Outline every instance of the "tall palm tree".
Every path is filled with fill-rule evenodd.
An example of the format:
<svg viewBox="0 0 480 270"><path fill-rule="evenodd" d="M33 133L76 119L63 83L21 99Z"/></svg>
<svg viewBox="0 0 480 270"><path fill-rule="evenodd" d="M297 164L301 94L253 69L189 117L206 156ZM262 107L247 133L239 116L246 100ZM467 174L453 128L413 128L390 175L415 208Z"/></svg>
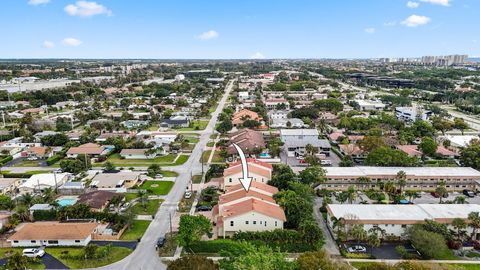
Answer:
<svg viewBox="0 0 480 270"><path fill-rule="evenodd" d="M359 177L357 180L360 185L362 189L362 192L365 188L370 182L371 181L369 177Z"/></svg>
<svg viewBox="0 0 480 270"><path fill-rule="evenodd" d="M362 241L366 240L367 236L367 232L364 230L363 225L356 224L348 231L349 235L352 239L357 241L357 243L360 243Z"/></svg>
<svg viewBox="0 0 480 270"><path fill-rule="evenodd" d="M367 239L367 243L371 248L371 253L373 253L373 248L379 247L381 245L381 241L377 234L373 233L368 235L366 241Z"/></svg>
<svg viewBox="0 0 480 270"><path fill-rule="evenodd" d="M466 233L465 228L466 230L467 225L465 221L463 219L459 218L456 218L452 220L452 225L455 230L455 235L458 241L462 241Z"/></svg>
<svg viewBox="0 0 480 270"><path fill-rule="evenodd" d="M457 204L468 204L468 203L465 197L463 196L458 196L454 199L454 203Z"/></svg>
<svg viewBox="0 0 480 270"><path fill-rule="evenodd" d="M137 194L137 197L139 201L142 205L145 210L147 207L148 200L148 196L146 192L142 190L139 190Z"/></svg>
<svg viewBox="0 0 480 270"><path fill-rule="evenodd" d="M355 200L356 199L358 194L357 193L355 190L354 186L349 186L348 190L347 191L347 199L350 204L352 204Z"/></svg>
<svg viewBox="0 0 480 270"><path fill-rule="evenodd" d="M468 214L468 216L469 226L473 228L472 229L471 239L476 239L477 231L480 227L480 216L479 212L472 212Z"/></svg>
<svg viewBox="0 0 480 270"><path fill-rule="evenodd" d="M397 182L398 187L399 185L400 193L403 193L403 189L406 185L407 184L406 179L407 176L405 171L401 170L402 171L397 172L396 178Z"/></svg>
<svg viewBox="0 0 480 270"><path fill-rule="evenodd" d="M20 202L26 206L26 207L30 207L32 204L34 198L33 197L30 193L27 193L23 194L20 198Z"/></svg>

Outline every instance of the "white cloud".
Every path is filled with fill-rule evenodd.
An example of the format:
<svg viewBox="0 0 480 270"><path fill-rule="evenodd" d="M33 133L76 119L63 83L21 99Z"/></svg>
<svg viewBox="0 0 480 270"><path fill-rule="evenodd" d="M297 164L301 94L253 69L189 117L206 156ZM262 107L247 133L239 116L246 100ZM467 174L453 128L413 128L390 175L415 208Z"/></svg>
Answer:
<svg viewBox="0 0 480 270"><path fill-rule="evenodd" d="M250 57L252 59L265 59L265 57L262 53L258 52L257 52Z"/></svg>
<svg viewBox="0 0 480 270"><path fill-rule="evenodd" d="M438 5L446 6L450 6L450 0L419 0L422 2Z"/></svg>
<svg viewBox="0 0 480 270"><path fill-rule="evenodd" d="M407 7L412 8L418 8L420 4L421 3L410 1L407 2Z"/></svg>
<svg viewBox="0 0 480 270"><path fill-rule="evenodd" d="M75 38L66 38L62 40L62 44L65 46L72 47L76 47L82 44L82 41L79 40Z"/></svg>
<svg viewBox="0 0 480 270"><path fill-rule="evenodd" d="M51 41L47 41L47 40L43 42L43 47L46 48L50 49L51 48L55 47L55 44Z"/></svg>
<svg viewBox="0 0 480 270"><path fill-rule="evenodd" d="M104 6L95 2L82 1L78 1L74 4L72 4L65 6L64 11L68 14L72 16L87 17L91 17L96 15L100 15L105 14L103 15L111 16L113 12Z"/></svg>
<svg viewBox="0 0 480 270"><path fill-rule="evenodd" d="M28 4L31 5L37 5L46 4L50 2L50 0L29 0Z"/></svg>
<svg viewBox="0 0 480 270"><path fill-rule="evenodd" d="M365 28L364 31L369 34L374 34L376 31L376 29L374 28Z"/></svg>
<svg viewBox="0 0 480 270"><path fill-rule="evenodd" d="M208 40L217 38L220 35L214 30L209 30L209 31L201 33L197 38L203 40Z"/></svg>
<svg viewBox="0 0 480 270"><path fill-rule="evenodd" d="M397 22L395 21L389 21L391 22L386 22L382 25L390 27L391 26L395 26Z"/></svg>
<svg viewBox="0 0 480 270"><path fill-rule="evenodd" d="M427 24L432 20L429 17L417 15L411 15L403 21L400 23L408 27L415 27Z"/></svg>

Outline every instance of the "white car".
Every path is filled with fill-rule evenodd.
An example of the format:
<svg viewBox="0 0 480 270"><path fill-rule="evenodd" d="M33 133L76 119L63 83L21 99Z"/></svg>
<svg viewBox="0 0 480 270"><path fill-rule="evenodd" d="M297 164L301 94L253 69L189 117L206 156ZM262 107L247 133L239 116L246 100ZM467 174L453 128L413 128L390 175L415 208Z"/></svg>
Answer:
<svg viewBox="0 0 480 270"><path fill-rule="evenodd" d="M191 198L192 196L192 192L190 191L186 191L188 192L185 192L184 198L187 199Z"/></svg>
<svg viewBox="0 0 480 270"><path fill-rule="evenodd" d="M45 255L45 251L40 249L30 248L29 249L25 249L22 251L22 255L26 257L33 258L39 258L44 256Z"/></svg>
<svg viewBox="0 0 480 270"><path fill-rule="evenodd" d="M38 160L38 157L32 156L30 157L28 157L27 160L32 161Z"/></svg>
<svg viewBox="0 0 480 270"><path fill-rule="evenodd" d="M347 249L349 251L347 252L354 253L365 253L366 251L366 247L364 246L359 245L355 245L353 246L352 246Z"/></svg>
<svg viewBox="0 0 480 270"><path fill-rule="evenodd" d="M322 165L332 165L332 164L331 160L321 160L320 163Z"/></svg>

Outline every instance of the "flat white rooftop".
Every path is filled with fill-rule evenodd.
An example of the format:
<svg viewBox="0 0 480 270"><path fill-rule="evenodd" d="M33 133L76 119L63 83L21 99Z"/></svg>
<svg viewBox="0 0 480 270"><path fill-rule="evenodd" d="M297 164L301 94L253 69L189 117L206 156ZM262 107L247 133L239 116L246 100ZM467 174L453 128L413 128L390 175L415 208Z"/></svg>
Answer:
<svg viewBox="0 0 480 270"><path fill-rule="evenodd" d="M373 223L381 221L413 221L436 220L460 218L465 219L467 218L470 212L480 212L480 205L476 204L423 204L397 205L375 204L368 205L364 204L329 204L327 208L329 213L336 218L343 218L347 220L355 220L359 222L368 223L369 220Z"/></svg>
<svg viewBox="0 0 480 270"><path fill-rule="evenodd" d="M316 129L281 129L280 131L280 135L283 136L319 136L318 130Z"/></svg>

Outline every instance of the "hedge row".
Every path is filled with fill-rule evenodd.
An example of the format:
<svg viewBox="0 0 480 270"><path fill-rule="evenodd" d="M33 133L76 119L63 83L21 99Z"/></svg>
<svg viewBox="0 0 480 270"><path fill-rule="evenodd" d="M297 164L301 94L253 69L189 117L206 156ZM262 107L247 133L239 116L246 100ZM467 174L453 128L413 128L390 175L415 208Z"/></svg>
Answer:
<svg viewBox="0 0 480 270"><path fill-rule="evenodd" d="M14 159L13 158L11 155L9 155L1 159L0 160L0 166L2 166L8 162Z"/></svg>
<svg viewBox="0 0 480 270"><path fill-rule="evenodd" d="M187 251L195 253L220 253L220 251L228 251L237 253L241 251L241 247L239 242L233 240L227 239L216 239L218 240L206 241L199 241L192 244L187 248Z"/></svg>
<svg viewBox="0 0 480 270"><path fill-rule="evenodd" d="M48 166L50 166L54 164L64 158L66 155L67 150L65 149L58 153L48 158L46 162Z"/></svg>

